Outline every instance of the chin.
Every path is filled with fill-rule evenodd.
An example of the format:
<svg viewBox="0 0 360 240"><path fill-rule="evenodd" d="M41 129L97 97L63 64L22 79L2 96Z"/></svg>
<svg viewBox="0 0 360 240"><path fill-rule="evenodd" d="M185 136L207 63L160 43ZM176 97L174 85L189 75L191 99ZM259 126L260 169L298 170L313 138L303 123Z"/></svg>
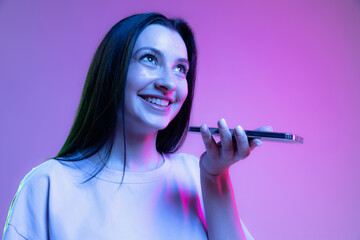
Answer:
<svg viewBox="0 0 360 240"><path fill-rule="evenodd" d="M147 119L141 122L143 123L139 125L142 125L144 128L146 125L146 128L151 130L153 131L157 131L165 129L169 124L171 122L170 119Z"/></svg>
<svg viewBox="0 0 360 240"><path fill-rule="evenodd" d="M157 124L152 124L154 129L158 130L162 130L166 128L169 124L169 122L165 122L167 123Z"/></svg>

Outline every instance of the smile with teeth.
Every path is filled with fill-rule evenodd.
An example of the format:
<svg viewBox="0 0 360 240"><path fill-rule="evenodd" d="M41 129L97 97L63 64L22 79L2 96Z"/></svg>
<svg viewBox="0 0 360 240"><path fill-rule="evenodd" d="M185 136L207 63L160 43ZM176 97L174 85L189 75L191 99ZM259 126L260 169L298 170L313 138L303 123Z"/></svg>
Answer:
<svg viewBox="0 0 360 240"><path fill-rule="evenodd" d="M170 102L169 100L156 98L152 97L144 97L145 100L150 103L160 106L165 107L169 106Z"/></svg>

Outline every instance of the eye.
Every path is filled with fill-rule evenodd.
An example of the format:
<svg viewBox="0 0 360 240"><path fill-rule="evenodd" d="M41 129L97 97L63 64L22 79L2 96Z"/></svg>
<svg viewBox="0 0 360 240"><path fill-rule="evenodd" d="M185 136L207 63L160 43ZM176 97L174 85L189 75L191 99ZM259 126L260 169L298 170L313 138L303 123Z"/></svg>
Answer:
<svg viewBox="0 0 360 240"><path fill-rule="evenodd" d="M150 54L146 54L140 57L140 61L146 63L151 64L155 64L156 66L158 62L156 57L154 55Z"/></svg>
<svg viewBox="0 0 360 240"><path fill-rule="evenodd" d="M185 76L187 74L187 70L188 71L186 66L182 64L180 64L175 67L175 71L183 73Z"/></svg>

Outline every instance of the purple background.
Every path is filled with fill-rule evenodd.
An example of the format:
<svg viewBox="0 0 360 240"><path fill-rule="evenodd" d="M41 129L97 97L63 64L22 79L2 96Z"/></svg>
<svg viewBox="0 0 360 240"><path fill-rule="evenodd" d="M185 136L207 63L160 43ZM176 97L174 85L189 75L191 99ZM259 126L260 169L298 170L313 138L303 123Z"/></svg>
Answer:
<svg viewBox="0 0 360 240"><path fill-rule="evenodd" d="M122 18L131 14L147 11L159 11L169 16L181 16L189 22L196 34L199 51L199 63L198 80L192 122L195 126L204 123L215 127L217 119L224 117L232 128L239 123L247 129L270 124L277 131L290 131L305 137L304 145L266 142L247 159L232 167L231 171L239 212L255 239L360 239L360 163L358 153L360 130L360 94L360 0L268 0L249 1L227 0L219 2L189 0L177 1L116 0L96 1L54 1L36 0L32 1L0 0L0 164L0 226L4 225L9 206L21 180L31 169L57 153L62 145L70 129L79 100L86 73L94 51L109 28ZM190 134L182 150L199 156L204 149L199 135Z"/></svg>

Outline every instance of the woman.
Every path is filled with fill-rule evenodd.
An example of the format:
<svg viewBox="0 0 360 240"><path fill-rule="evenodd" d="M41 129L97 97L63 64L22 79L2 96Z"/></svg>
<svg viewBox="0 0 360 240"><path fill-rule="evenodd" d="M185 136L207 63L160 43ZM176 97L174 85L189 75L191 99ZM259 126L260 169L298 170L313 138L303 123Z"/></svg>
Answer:
<svg viewBox="0 0 360 240"><path fill-rule="evenodd" d="M34 169L24 178L11 205L4 232L4 239L164 239L252 239L238 217L228 170L230 165L247 156L253 148L261 144L259 138L249 142L240 125L235 128L235 146L230 132L223 118L218 123L221 135L221 144L214 141L206 125L202 125L201 129L206 151L199 160L188 154L174 154L184 141L188 127L194 89L197 56L194 38L191 30L184 21L168 18L156 13L148 13L128 17L116 24L108 33L98 48L89 69L77 115L67 140L57 156Z"/></svg>

